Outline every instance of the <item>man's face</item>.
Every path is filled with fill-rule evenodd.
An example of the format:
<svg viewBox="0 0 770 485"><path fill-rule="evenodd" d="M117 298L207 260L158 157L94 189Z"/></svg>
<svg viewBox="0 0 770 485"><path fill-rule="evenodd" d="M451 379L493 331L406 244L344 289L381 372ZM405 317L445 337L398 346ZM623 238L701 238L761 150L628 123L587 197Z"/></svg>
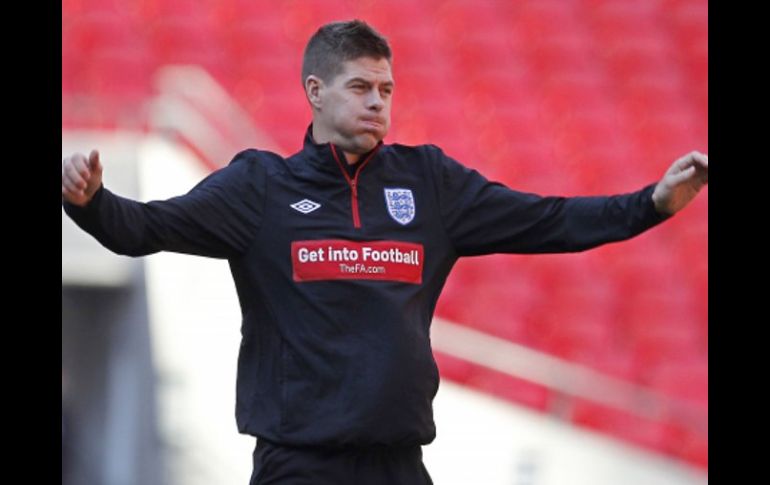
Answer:
<svg viewBox="0 0 770 485"><path fill-rule="evenodd" d="M326 134L332 142L341 146L348 152L359 154L364 153L374 148L387 134L390 124L391 101L394 85L390 63L386 58L377 60L367 57L363 57L344 62L342 71L328 83L322 83L318 93L318 103L314 122Z"/></svg>

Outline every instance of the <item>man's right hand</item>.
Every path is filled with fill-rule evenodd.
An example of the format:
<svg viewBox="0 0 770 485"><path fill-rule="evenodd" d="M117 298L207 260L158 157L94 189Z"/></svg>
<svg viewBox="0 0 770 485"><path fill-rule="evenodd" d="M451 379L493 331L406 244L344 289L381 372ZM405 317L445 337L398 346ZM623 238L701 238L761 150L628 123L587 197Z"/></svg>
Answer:
<svg viewBox="0 0 770 485"><path fill-rule="evenodd" d="M99 160L99 154L97 150L92 150L87 160L82 153L77 153L64 159L62 163L62 199L70 203L82 207L86 205L93 197L102 184L102 166Z"/></svg>

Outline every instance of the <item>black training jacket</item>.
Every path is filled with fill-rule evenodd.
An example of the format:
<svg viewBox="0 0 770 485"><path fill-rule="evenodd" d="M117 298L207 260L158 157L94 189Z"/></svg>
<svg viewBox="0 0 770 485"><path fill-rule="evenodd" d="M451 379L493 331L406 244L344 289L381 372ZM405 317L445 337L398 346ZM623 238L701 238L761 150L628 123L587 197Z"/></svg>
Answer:
<svg viewBox="0 0 770 485"><path fill-rule="evenodd" d="M428 444L436 437L431 405L440 380L429 340L429 327L438 296L458 257L494 253L542 253L575 252L636 235L667 218L657 213L651 199L654 183L634 193L604 197L545 197L511 190L454 161L435 146L379 145L363 158L354 174L348 174L341 149L330 144L315 144L308 129L302 151L288 158L251 148L240 153L227 166L210 174L184 196L142 203L119 197L102 186L85 209L63 202L64 210L77 224L113 252L138 257L163 250L228 259L242 310L242 339L238 363L236 419L240 431L286 445L360 446Z"/></svg>

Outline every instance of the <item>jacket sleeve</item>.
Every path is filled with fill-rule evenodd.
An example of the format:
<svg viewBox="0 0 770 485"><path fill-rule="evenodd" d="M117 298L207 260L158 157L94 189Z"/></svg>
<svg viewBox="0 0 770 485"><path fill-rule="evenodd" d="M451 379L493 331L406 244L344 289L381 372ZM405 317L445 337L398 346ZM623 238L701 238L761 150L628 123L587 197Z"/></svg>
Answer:
<svg viewBox="0 0 770 485"><path fill-rule="evenodd" d="M118 254L132 256L141 256L163 251L169 251L218 258L231 258L243 253L254 238L261 222L264 203L265 181L265 169L258 159L257 150L247 150L236 155L228 166L211 173L186 194L165 200L144 203L117 196L102 186L86 206L79 207L63 201L63 208L76 224L94 237L106 248Z"/></svg>
<svg viewBox="0 0 770 485"><path fill-rule="evenodd" d="M657 213L651 196L656 184L651 184L634 193L606 196L585 196L575 197L543 196L513 190L500 183L489 181L477 171L467 168L435 148L437 158L439 203L445 229L458 256L467 256L497 253L561 253L582 251L607 243L626 240L656 225L671 216Z"/></svg>

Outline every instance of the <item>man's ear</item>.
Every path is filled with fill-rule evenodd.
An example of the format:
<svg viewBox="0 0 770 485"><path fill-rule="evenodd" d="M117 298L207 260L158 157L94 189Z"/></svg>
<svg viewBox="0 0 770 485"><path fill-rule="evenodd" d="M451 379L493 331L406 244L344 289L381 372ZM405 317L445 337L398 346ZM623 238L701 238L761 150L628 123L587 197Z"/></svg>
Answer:
<svg viewBox="0 0 770 485"><path fill-rule="evenodd" d="M324 86L323 80L314 75L309 75L305 80L304 85L307 97L312 107L320 110L322 105L321 98L321 92Z"/></svg>

